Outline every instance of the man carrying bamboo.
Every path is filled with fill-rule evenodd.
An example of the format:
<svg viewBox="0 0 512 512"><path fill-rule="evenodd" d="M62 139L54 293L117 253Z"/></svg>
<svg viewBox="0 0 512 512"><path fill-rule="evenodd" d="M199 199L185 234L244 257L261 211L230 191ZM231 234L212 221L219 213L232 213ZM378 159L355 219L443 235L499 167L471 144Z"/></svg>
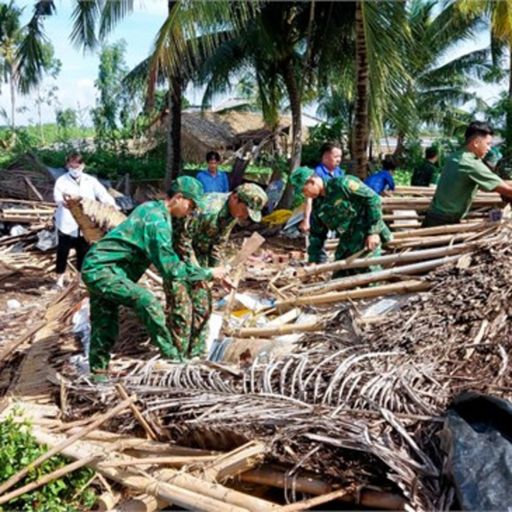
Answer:
<svg viewBox="0 0 512 512"><path fill-rule="evenodd" d="M153 264L163 277L166 288L170 289L169 282L194 283L224 278L226 271L225 267L205 268L181 260L173 249L173 220L190 215L195 208L202 206L203 192L201 184L192 177L180 177L173 184L165 200L147 202L135 209L127 219L95 244L86 255L82 269L82 278L89 292L92 329L89 356L90 369L97 380L102 380L109 364L110 354L118 334L118 310L120 305L131 307L146 327L153 343L159 348L163 356L173 359L182 360L175 332L171 334L187 313L171 308L169 320L156 297L148 290L136 284L148 267Z"/></svg>
<svg viewBox="0 0 512 512"><path fill-rule="evenodd" d="M383 220L380 197L357 178L353 176L347 176L331 179L327 184L310 169L302 167L293 172L291 179L297 192L302 190L304 196L315 200L311 216L311 223L308 255L310 263L322 263L321 254L329 229L337 232L339 239L335 254L335 260L344 259L361 250L366 249L375 255L379 254L381 244L386 243L391 240L391 233ZM339 277L361 271L356 269L335 272L334 277Z"/></svg>
<svg viewBox="0 0 512 512"><path fill-rule="evenodd" d="M507 201L512 201L512 187L495 174L482 162L482 158L487 154L491 147L493 132L492 128L485 122L474 121L468 126L465 133L465 148L451 155L447 159L440 177L434 197L423 222L423 227L428 227L459 223L468 213L479 188L489 192L493 191L498 193Z"/></svg>
<svg viewBox="0 0 512 512"><path fill-rule="evenodd" d="M255 222L261 221L261 211L267 202L267 196L261 188L254 184L242 184L231 193L211 193L204 196L205 206L197 215L189 219L182 218L176 223L174 240L176 252L184 262L205 267L214 267L219 265L223 258L223 251L233 228L238 221L249 218ZM168 294L172 301L169 306L188 313L179 320L180 337L183 341L183 353L191 357L200 356L205 351L206 327L212 310L211 290L204 281L189 282L174 280L169 283Z"/></svg>

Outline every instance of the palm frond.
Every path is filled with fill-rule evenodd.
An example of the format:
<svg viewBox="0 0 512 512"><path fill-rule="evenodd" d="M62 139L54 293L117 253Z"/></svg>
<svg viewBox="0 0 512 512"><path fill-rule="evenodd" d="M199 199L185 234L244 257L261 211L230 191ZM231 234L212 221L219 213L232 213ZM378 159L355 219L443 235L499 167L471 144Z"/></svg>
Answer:
<svg viewBox="0 0 512 512"><path fill-rule="evenodd" d="M101 16L101 11L104 3L99 0L78 0L72 13L72 30L70 38L72 42L75 46L89 50L96 48L99 42L96 33L96 26Z"/></svg>
<svg viewBox="0 0 512 512"><path fill-rule="evenodd" d="M110 0L105 2L101 12L99 32L99 39L104 40L107 35L112 32L116 24L130 13L133 12L134 6L133 0Z"/></svg>

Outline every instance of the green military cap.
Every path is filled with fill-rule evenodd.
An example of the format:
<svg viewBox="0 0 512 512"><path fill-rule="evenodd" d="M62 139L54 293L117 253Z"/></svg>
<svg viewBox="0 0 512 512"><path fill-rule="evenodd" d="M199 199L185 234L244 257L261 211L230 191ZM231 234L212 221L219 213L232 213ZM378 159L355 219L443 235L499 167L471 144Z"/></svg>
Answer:
<svg viewBox="0 0 512 512"><path fill-rule="evenodd" d="M314 173L313 169L306 167L299 167L292 172L290 176L290 182L293 186L296 194L301 193L304 186L306 182Z"/></svg>
<svg viewBox="0 0 512 512"><path fill-rule="evenodd" d="M171 190L173 194L177 193L181 193L186 198L193 200L197 208L204 209L204 203L203 199L204 193L203 185L196 179L192 177L186 176L181 176L174 181L171 186Z"/></svg>
<svg viewBox="0 0 512 512"><path fill-rule="evenodd" d="M260 222L262 217L261 211L269 199L262 188L254 184L242 184L235 189L235 191L240 200L247 206L250 218L255 222Z"/></svg>
<svg viewBox="0 0 512 512"><path fill-rule="evenodd" d="M499 149L496 147L492 147L486 154L483 159L484 162L494 169L499 161L503 156Z"/></svg>

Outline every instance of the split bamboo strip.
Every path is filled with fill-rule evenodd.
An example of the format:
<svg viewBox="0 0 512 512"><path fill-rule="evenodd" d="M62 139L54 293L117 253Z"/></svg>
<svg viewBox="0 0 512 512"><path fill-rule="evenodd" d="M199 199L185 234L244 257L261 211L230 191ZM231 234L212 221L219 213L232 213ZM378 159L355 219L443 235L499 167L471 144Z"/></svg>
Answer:
<svg viewBox="0 0 512 512"><path fill-rule="evenodd" d="M292 307L302 305L318 305L365 298L372 298L382 296L425 291L430 288L430 284L420 280L410 280L402 282L361 289L301 297L283 301L276 302L275 306L278 308Z"/></svg>
<svg viewBox="0 0 512 512"><path fill-rule="evenodd" d="M474 242L454 245L450 247L443 247L431 249L412 251L370 258L369 257L357 259L349 263L346 259L328 263L312 265L304 268L297 271L297 277L301 279L315 275L331 272L343 269L359 268L363 268L374 265L385 265L416 261L420 261L438 257L459 254L468 250L471 250L479 244Z"/></svg>
<svg viewBox="0 0 512 512"><path fill-rule="evenodd" d="M290 512L300 511L304 510L308 510L313 507L327 503L343 497L352 493L345 489L339 489L329 493L318 496L294 503L283 507L283 511Z"/></svg>
<svg viewBox="0 0 512 512"><path fill-rule="evenodd" d="M30 471L39 466L48 459L64 450L67 447L83 437L89 432L97 428L107 420L127 408L134 397L130 397L122 402L99 418L94 422L81 430L72 436L64 439L61 443L55 446L43 454L20 471L7 480L7 481L0 485L0 496L27 475Z"/></svg>
<svg viewBox="0 0 512 512"><path fill-rule="evenodd" d="M189 474L181 473L175 470L167 469L157 472L154 477L144 474L144 477L138 470L126 469L121 471L115 468L107 467L100 461L93 461L89 466L108 478L136 491L152 495L165 501L189 509L210 512L240 512L249 510L256 512L274 510L279 510L279 506L269 502L225 487L217 483L212 483ZM97 453L103 449L89 442L83 441L78 442L65 448L62 453L69 458L78 459L92 453ZM50 434L38 429L33 429L33 434L39 443L55 447L64 444L63 435ZM127 463L138 460L131 457L120 455L120 460L124 459Z"/></svg>
<svg viewBox="0 0 512 512"><path fill-rule="evenodd" d="M300 288L299 295L314 295L323 292L353 288L366 285L375 282L388 280L401 275L409 275L429 271L442 265L458 260L461 255L457 254L453 256L448 256L423 262L399 266L388 269L335 279L319 285L307 285Z"/></svg>
<svg viewBox="0 0 512 512"><path fill-rule="evenodd" d="M142 415L139 410L133 402L129 406L138 422L142 426L148 437L150 440L157 441L158 437L151 427L147 421ZM127 393L122 384L119 383L115 386L118 393L123 400L130 398Z"/></svg>

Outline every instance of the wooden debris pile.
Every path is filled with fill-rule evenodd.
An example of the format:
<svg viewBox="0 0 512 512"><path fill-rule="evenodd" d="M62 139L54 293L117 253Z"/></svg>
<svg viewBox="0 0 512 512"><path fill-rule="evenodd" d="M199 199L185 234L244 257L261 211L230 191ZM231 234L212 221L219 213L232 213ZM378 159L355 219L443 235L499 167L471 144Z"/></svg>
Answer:
<svg viewBox="0 0 512 512"><path fill-rule="evenodd" d="M0 170L0 197L26 200L45 201L52 201L55 179L48 167L41 162L33 153L27 153L19 158L6 169Z"/></svg>

